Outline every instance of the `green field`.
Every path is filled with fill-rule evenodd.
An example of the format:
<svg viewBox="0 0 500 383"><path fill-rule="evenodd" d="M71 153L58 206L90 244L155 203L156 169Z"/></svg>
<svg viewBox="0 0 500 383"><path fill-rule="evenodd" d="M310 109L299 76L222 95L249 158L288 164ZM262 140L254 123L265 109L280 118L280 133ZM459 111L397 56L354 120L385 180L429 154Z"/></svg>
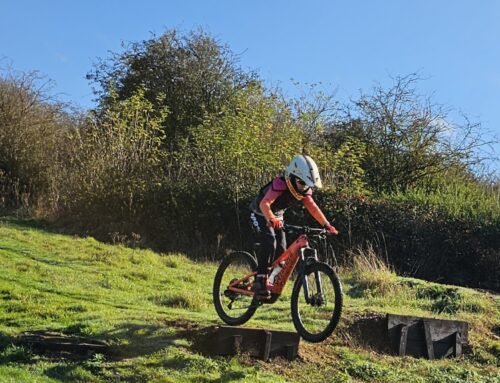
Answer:
<svg viewBox="0 0 500 383"><path fill-rule="evenodd" d="M0 382L296 382L427 382L431 383L500 382L500 298L495 294L399 277L382 265L363 257L354 268L340 270L345 296L345 307L341 323L332 336L321 344L301 343L298 360L292 362L276 359L266 363L243 355L232 358L205 356L198 352L193 339L206 328L220 323L211 302L212 281L217 265L209 262L195 262L180 254L164 254L101 243L92 238L82 238L54 233L38 223L5 216L0 218ZM431 361L409 357L400 358L371 350L357 329L365 318L382 316L386 313L416 315L435 318L464 320L470 323L469 337L470 345L462 358ZM107 343L110 351L103 354L75 355L39 354L19 342L19 336L27 332L59 333ZM260 308L246 326L292 330L288 288L284 295L274 306Z"/></svg>

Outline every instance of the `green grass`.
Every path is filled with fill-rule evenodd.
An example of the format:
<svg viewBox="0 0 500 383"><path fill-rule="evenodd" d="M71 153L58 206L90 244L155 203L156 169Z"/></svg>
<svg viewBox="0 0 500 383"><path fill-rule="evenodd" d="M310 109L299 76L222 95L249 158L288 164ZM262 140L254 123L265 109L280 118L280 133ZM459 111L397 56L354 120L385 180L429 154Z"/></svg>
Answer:
<svg viewBox="0 0 500 383"><path fill-rule="evenodd" d="M442 383L465 382L498 382L500 347L499 335L500 311L498 296L474 290L429 283L419 280L398 277L390 270L369 257L356 267L340 271L345 293L345 308L342 322L332 337L320 345L301 343L300 358L292 363L279 360L268 363L242 356L231 358L205 356L197 353L187 332L192 332L221 323L213 309L211 297L212 281L217 265L213 263L195 262L180 254L158 254L150 251L100 243L92 238L81 238L53 233L29 222L0 216L0 382L294 382L423 382ZM464 320L469 321L471 350L463 358L432 361L410 358L400 358L371 351L352 335L351 327L361 316L388 313ZM77 359L41 356L24 347L12 344L15 337L24 332L36 330L58 332L106 342L114 351L113 356L97 354ZM275 305L261 307L246 326L293 330L289 305L290 283L284 295Z"/></svg>

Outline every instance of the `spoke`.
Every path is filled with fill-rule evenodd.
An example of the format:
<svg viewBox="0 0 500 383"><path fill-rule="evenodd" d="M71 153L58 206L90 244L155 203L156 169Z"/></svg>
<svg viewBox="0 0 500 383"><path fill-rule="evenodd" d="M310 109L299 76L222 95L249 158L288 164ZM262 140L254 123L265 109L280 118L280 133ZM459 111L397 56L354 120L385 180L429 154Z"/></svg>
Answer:
<svg viewBox="0 0 500 383"><path fill-rule="evenodd" d="M250 274L252 271L247 264L244 263L240 264L236 263L228 266L224 273L221 285L226 286L226 289L220 293L222 303L227 315L231 317L237 317L239 316L250 308L253 297L233 291L229 291L229 286L233 284L245 276ZM248 290L249 286L249 281L242 281L242 282L234 287L243 290ZM224 295L228 292L228 296Z"/></svg>
<svg viewBox="0 0 500 383"><path fill-rule="evenodd" d="M299 295L299 312L304 328L311 333L321 333L328 325L332 317L334 309L334 299L335 293L331 282L327 275L320 273L321 287L322 291L318 291L318 284L314 273L310 273L307 278L309 289L309 302L308 304L302 294Z"/></svg>

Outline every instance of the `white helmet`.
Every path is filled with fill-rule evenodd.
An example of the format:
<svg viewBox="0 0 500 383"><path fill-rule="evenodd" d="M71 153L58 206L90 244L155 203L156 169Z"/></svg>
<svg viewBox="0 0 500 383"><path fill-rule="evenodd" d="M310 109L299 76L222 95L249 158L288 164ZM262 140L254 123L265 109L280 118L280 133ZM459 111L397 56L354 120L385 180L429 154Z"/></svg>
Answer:
<svg viewBox="0 0 500 383"><path fill-rule="evenodd" d="M315 187L319 189L322 188L322 182L320 177L318 168L315 162L309 156L305 155L295 155L285 171L285 177L289 178L293 176L301 179L309 187Z"/></svg>

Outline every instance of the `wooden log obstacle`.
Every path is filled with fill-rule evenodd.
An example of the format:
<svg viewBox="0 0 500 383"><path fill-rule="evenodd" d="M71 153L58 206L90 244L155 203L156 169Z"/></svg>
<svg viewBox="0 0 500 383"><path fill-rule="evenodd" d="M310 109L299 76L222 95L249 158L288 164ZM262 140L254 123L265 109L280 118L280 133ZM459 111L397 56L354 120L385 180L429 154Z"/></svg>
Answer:
<svg viewBox="0 0 500 383"><path fill-rule="evenodd" d="M463 346L467 344L468 340L468 324L462 321L444 320L387 314L387 325L389 340L394 352L401 356L409 355L417 357L425 357L429 359L443 358L452 356L458 357L462 354Z"/></svg>
<svg viewBox="0 0 500 383"><path fill-rule="evenodd" d="M282 357L288 360L294 360L298 355L298 347L300 339L299 335L294 332L238 327L220 326L215 328L213 332L209 334L210 338L211 348L210 353L214 355L234 355L240 353L245 353L249 355L266 361L275 357Z"/></svg>
<svg viewBox="0 0 500 383"><path fill-rule="evenodd" d="M87 356L98 353L105 354L109 353L109 346L102 342L54 332L34 331L27 332L12 340L14 344L30 347L28 348L36 354L63 354L67 357L73 357L78 358Z"/></svg>
<svg viewBox="0 0 500 383"><path fill-rule="evenodd" d="M392 352L400 356L410 356L434 359L449 357L458 357L462 355L463 348L468 342L468 324L462 321L446 320L388 314L384 316L375 316L371 318L364 318L357 323L363 323L355 329L356 324L351 328L359 339L364 338L363 345L377 350L382 353ZM300 336L294 332L252 328L224 326L218 326L208 329L199 335L199 344L203 352L212 355L234 355L240 353L244 353L254 357L266 360L279 356L291 360L297 359Z"/></svg>

